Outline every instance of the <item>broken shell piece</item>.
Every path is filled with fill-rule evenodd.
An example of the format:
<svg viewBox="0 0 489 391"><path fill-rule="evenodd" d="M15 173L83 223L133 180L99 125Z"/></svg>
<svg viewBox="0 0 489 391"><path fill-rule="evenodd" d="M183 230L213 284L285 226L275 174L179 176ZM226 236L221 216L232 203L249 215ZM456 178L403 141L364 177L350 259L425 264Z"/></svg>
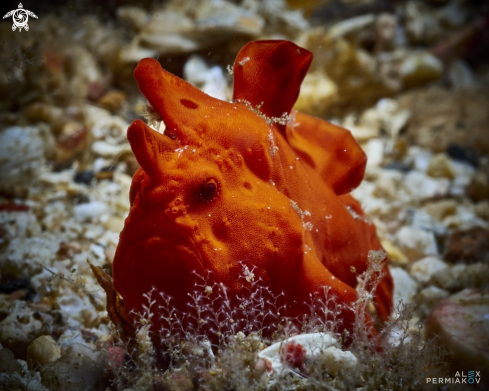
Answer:
<svg viewBox="0 0 489 391"><path fill-rule="evenodd" d="M148 18L148 12L142 8L135 6L122 6L117 9L117 17L124 23L134 30L139 31L143 29Z"/></svg>
<svg viewBox="0 0 489 391"><path fill-rule="evenodd" d="M384 238L381 242L382 246L388 254L389 256L389 261L395 264L401 265L405 265L409 262L407 258L402 251L389 240Z"/></svg>
<svg viewBox="0 0 489 391"><path fill-rule="evenodd" d="M434 233L409 226L404 226L397 232L396 239L400 248L410 261L414 261L430 255L437 256L438 254L438 250Z"/></svg>
<svg viewBox="0 0 489 391"><path fill-rule="evenodd" d="M75 121L70 120L62 125L61 132L57 139L57 146L55 160L58 164L66 162L74 158L77 154L82 152L85 149L87 132L85 126Z"/></svg>
<svg viewBox="0 0 489 391"><path fill-rule="evenodd" d="M111 113L107 110L93 105L87 104L86 104L84 108L85 122L88 128L92 128L100 119L104 118L111 117Z"/></svg>
<svg viewBox="0 0 489 391"><path fill-rule="evenodd" d="M214 45L239 35L258 36L262 32L265 22L262 17L248 10L223 0L209 1L198 1L189 5L176 1L170 2L165 8L154 11L150 20L143 26L141 31L134 39L130 47L124 49L120 57L125 61L137 61L144 57L152 57L157 53L161 55L174 55L188 53Z"/></svg>
<svg viewBox="0 0 489 391"><path fill-rule="evenodd" d="M390 271L394 281L394 304L393 308L397 309L398 305L401 300L404 304L413 302L418 291L419 286L415 280L403 269L399 267L391 267Z"/></svg>
<svg viewBox="0 0 489 391"><path fill-rule="evenodd" d="M121 118L117 116L113 116L109 117L105 117L98 120L94 125L92 129L92 133L95 139L104 140L109 143L114 145L118 144L127 139L127 129L129 124Z"/></svg>
<svg viewBox="0 0 489 391"><path fill-rule="evenodd" d="M92 150L96 156L100 156L106 158L113 158L118 156L127 150L129 154L131 151L128 143L123 144L119 145L114 145L110 143L105 141L100 140L96 141L92 144Z"/></svg>
<svg viewBox="0 0 489 391"><path fill-rule="evenodd" d="M378 166L382 163L384 156L384 141L378 137L374 139L370 139L366 144L364 148L366 154L368 158L367 162L367 166Z"/></svg>
<svg viewBox="0 0 489 391"><path fill-rule="evenodd" d="M439 79L443 71L443 65L440 60L428 52L414 52L408 55L402 63L400 67L400 75L405 88L410 88L424 85Z"/></svg>
<svg viewBox="0 0 489 391"><path fill-rule="evenodd" d="M91 201L93 202L85 203L81 204L74 207L74 215L76 220L81 221L93 220L99 218L103 214L109 211L108 205L104 203L99 201Z"/></svg>
<svg viewBox="0 0 489 391"><path fill-rule="evenodd" d="M426 317L431 313L433 309L441 300L445 299L449 296L449 292L432 285L420 291L416 301L419 303L419 309L422 315Z"/></svg>
<svg viewBox="0 0 489 391"><path fill-rule="evenodd" d="M30 105L24 110L24 114L27 119L32 122L43 122L49 124L55 134L59 133L63 124L64 114L62 109L42 102L37 102Z"/></svg>
<svg viewBox="0 0 489 391"><path fill-rule="evenodd" d="M120 91L110 91L101 97L98 102L102 107L113 112L117 111L123 104L126 99L126 95L124 92Z"/></svg>
<svg viewBox="0 0 489 391"><path fill-rule="evenodd" d="M342 37L347 37L347 38L358 35L365 31L366 29L370 29L374 26L376 19L375 14L366 14L341 21L332 26L328 31L328 36L334 39Z"/></svg>
<svg viewBox="0 0 489 391"><path fill-rule="evenodd" d="M354 355L349 351L344 351L338 348L332 346L328 348L324 351L324 355L321 357L326 368L328 372L331 376L336 377L339 373L341 371L349 372L355 369L358 361L355 355Z"/></svg>
<svg viewBox="0 0 489 391"><path fill-rule="evenodd" d="M441 37L443 33L440 24L427 5L419 2L407 2L405 6L406 24L406 30L411 40L416 43L433 43Z"/></svg>
<svg viewBox="0 0 489 391"><path fill-rule="evenodd" d="M18 300L9 309L9 314L0 324L0 343L5 347L9 349L18 357L22 359L26 359L27 349L31 342L41 335L42 331L42 323L34 317L34 312L27 306L26 302Z"/></svg>
<svg viewBox="0 0 489 391"><path fill-rule="evenodd" d="M475 84L476 79L472 70L466 62L462 60L455 60L450 66L448 72L448 77L450 81L451 86L455 89L465 87L469 87Z"/></svg>
<svg viewBox="0 0 489 391"><path fill-rule="evenodd" d="M437 272L448 268L447 264L440 259L432 256L429 256L417 261L412 264L410 272L411 276L415 278L419 283L425 283L429 282L432 276Z"/></svg>
<svg viewBox="0 0 489 391"><path fill-rule="evenodd" d="M183 70L185 79L186 80L207 94L221 100L229 100L232 94L227 85L225 77L221 67L218 66L208 67L202 57L196 55L192 55L186 63Z"/></svg>
<svg viewBox="0 0 489 391"><path fill-rule="evenodd" d="M43 127L22 127L14 126L6 129L0 132L0 182L2 185L15 184L27 184L31 181L39 177L45 162L45 156L48 152L54 143L51 133Z"/></svg>
<svg viewBox="0 0 489 391"><path fill-rule="evenodd" d="M405 184L406 188L412 195L414 199L421 200L425 200L444 197L447 195L450 188L450 181L445 178L432 178L420 172L412 171L407 174L405 178Z"/></svg>
<svg viewBox="0 0 489 391"><path fill-rule="evenodd" d="M360 120L360 123L357 124L357 116L353 114L348 114L344 119L339 125L349 130L357 141L358 143L363 143L373 138L378 138L380 135L380 121L376 121L372 119L369 121L364 121ZM373 117L372 115L373 109L369 109L362 115L362 119L367 113L367 117Z"/></svg>
<svg viewBox="0 0 489 391"><path fill-rule="evenodd" d="M319 115L323 113L325 107L331 106L337 99L337 95L338 89L335 83L322 71L314 71L316 72L311 72L306 75L302 84L299 97L294 107L295 110L302 111L306 111L311 114L315 115Z"/></svg>
<svg viewBox="0 0 489 391"><path fill-rule="evenodd" d="M437 178L444 178L453 179L455 175L451 162L450 158L444 153L440 153L433 156L431 160L427 169L427 173L430 177Z"/></svg>
<svg viewBox="0 0 489 391"><path fill-rule="evenodd" d="M347 370L357 365L357 358L350 352L345 352L338 348L339 344L337 340L329 334L323 333L313 333L311 334L301 334L284 340L274 344L265 349L258 354L259 358L265 361L260 361L257 370L263 372L264 368L269 374L276 373L280 373L285 370L297 367L301 369L307 370L308 363L318 360L324 360L329 374L333 376L337 375L339 370L343 368ZM287 348L291 343L294 348L294 352L300 346L300 361L286 359L290 356ZM296 354L293 358L299 358Z"/></svg>

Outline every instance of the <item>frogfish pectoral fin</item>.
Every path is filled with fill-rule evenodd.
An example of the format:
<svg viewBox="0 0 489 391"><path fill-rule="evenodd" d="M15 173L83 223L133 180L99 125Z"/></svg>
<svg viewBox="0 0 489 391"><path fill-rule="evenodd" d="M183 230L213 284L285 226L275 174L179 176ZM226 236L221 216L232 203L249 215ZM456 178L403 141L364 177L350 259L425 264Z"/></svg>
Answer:
<svg viewBox="0 0 489 391"><path fill-rule="evenodd" d="M287 140L294 151L304 162L310 165L318 171L323 181L334 190L337 195L348 193L357 187L363 179L367 160L367 156L350 132L345 129L320 119L295 111L295 124L287 127Z"/></svg>

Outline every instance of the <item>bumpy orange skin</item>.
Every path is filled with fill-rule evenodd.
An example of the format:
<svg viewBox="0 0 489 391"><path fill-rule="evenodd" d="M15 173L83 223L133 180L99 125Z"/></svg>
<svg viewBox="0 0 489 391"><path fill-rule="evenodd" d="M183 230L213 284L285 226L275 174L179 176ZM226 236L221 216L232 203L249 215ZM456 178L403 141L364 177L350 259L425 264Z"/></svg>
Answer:
<svg viewBox="0 0 489 391"><path fill-rule="evenodd" d="M209 270L215 279L230 287L232 296L240 293L242 264L246 265L276 293L285 292L288 308L283 316L297 316L308 312L305 304L311 293L321 292L326 285L342 304L350 304L357 300L355 274L350 270L353 265L359 274L366 270L368 251L381 249L374 226L365 219L359 203L347 194L361 183L367 158L348 130L294 111L295 121L286 125L275 122L271 124L248 108L260 106L260 112L270 118L290 113L299 93L300 86L312 59L312 54L288 41L260 41L247 44L239 53L234 66L234 104L217 100L162 69L154 59L142 59L134 72L140 90L161 115L166 125L165 135L155 132L140 120L133 121L128 130L128 139L141 167L134 176L130 195L131 209L120 238L113 265L114 287L123 298L126 312L141 311L146 301L142 296L153 287L173 297L175 306L183 311L187 310L188 293L194 290L195 279L192 271L202 274ZM393 284L389 270L385 265L384 276L376 291L375 305L381 319L386 320L391 311ZM353 311L342 311L343 328L351 329L354 321ZM210 182L216 184L218 190L209 199L202 190Z"/></svg>

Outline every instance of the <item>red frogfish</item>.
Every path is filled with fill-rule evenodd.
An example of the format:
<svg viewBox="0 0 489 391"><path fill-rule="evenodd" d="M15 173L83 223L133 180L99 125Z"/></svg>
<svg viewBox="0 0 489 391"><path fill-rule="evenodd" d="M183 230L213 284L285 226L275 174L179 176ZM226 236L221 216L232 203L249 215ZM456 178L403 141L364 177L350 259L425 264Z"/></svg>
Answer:
<svg viewBox="0 0 489 391"><path fill-rule="evenodd" d="M247 281L239 278L245 266L274 294L283 294L286 305L280 316L296 319L308 312L307 301L326 287L338 303L351 306L357 299L357 275L367 269L369 251L382 249L374 227L365 216L358 202L349 194L363 179L367 157L349 131L325 121L291 110L298 96L301 84L312 61L312 53L288 41L270 40L249 43L241 49L234 64L234 94L232 103L215 99L163 69L157 60L147 58L140 61L134 73L141 91L161 117L166 127L163 135L136 119L128 129L127 136L140 167L134 175L130 192L130 211L121 234L113 263L113 287L123 299L123 310L129 319L136 319L135 313L141 312L146 301L143 295L153 288L171 297L174 309L188 313L189 294L195 290L196 276L209 272L214 281L227 286L230 298L241 295ZM388 267L384 265L381 279L373 299L377 316L386 321L392 308L393 282ZM353 311L341 311L341 326L350 331L356 318ZM152 321L156 331L163 321L156 316Z"/></svg>

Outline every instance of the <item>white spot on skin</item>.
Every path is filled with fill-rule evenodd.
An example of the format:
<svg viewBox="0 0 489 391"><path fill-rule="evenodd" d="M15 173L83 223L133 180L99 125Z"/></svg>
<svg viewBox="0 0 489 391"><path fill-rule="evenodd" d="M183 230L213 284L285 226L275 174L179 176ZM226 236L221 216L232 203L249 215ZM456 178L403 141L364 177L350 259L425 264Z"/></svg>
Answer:
<svg viewBox="0 0 489 391"><path fill-rule="evenodd" d="M174 151L177 152L178 152L178 156L181 156L181 153L188 148L188 145L184 146L183 148L179 148Z"/></svg>
<svg viewBox="0 0 489 391"><path fill-rule="evenodd" d="M239 63L240 66L244 66L245 63L251 60L250 59L249 57L245 57L244 59L239 62Z"/></svg>

